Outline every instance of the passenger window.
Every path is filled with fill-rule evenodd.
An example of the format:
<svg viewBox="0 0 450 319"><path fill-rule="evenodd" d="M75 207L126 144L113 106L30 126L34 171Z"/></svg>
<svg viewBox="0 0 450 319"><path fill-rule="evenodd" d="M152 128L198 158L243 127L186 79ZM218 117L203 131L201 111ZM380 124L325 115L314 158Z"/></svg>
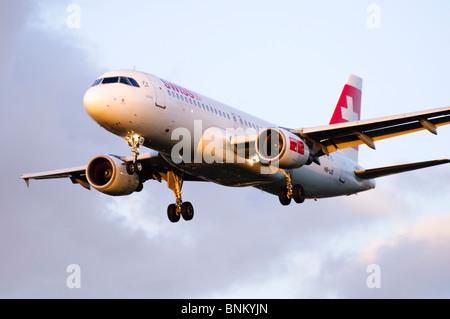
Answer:
<svg viewBox="0 0 450 319"><path fill-rule="evenodd" d="M233 118L234 122L237 122L237 120L235 116L233 114Z"/></svg>
<svg viewBox="0 0 450 319"><path fill-rule="evenodd" d="M140 88L138 87L140 87L136 80L135 80L132 78L128 78L128 79L132 86Z"/></svg>
<svg viewBox="0 0 450 319"><path fill-rule="evenodd" d="M107 77L109 78L104 78L102 82L102 84L118 83L119 79L119 77Z"/></svg>
<svg viewBox="0 0 450 319"><path fill-rule="evenodd" d="M207 104L206 107L207 111L209 111L209 108Z"/></svg>

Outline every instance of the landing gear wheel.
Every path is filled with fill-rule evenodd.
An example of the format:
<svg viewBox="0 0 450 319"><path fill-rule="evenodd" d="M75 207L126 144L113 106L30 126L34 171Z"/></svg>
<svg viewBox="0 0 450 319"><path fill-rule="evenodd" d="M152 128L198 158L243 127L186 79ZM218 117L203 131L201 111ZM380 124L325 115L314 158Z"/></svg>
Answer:
<svg viewBox="0 0 450 319"><path fill-rule="evenodd" d="M129 175L132 175L137 172L139 173L143 171L143 167L141 162L137 161L138 162L127 162L126 165L126 170Z"/></svg>
<svg viewBox="0 0 450 319"><path fill-rule="evenodd" d="M180 214L177 213L177 209L175 204L170 204L167 209L167 212L169 220L173 223L175 223L179 221L180 219Z"/></svg>
<svg viewBox="0 0 450 319"><path fill-rule="evenodd" d="M297 184L293 186L293 192L292 196L295 202L299 204L304 202L305 198L305 194L304 190L302 186L298 184Z"/></svg>
<svg viewBox="0 0 450 319"><path fill-rule="evenodd" d="M292 198L288 197L288 192L287 188L283 187L279 189L278 195L280 203L284 206L286 206L290 204L291 203L291 199Z"/></svg>
<svg viewBox="0 0 450 319"><path fill-rule="evenodd" d="M137 161L134 165L135 165L135 170L140 173L141 172L143 171L143 167L141 162Z"/></svg>
<svg viewBox="0 0 450 319"><path fill-rule="evenodd" d="M133 175L136 171L136 165L132 162L127 162L126 165L126 170L129 175Z"/></svg>
<svg viewBox="0 0 450 319"><path fill-rule="evenodd" d="M181 212L183 219L187 221L192 220L192 219L194 216L194 210L193 205L189 202L183 202L181 205Z"/></svg>

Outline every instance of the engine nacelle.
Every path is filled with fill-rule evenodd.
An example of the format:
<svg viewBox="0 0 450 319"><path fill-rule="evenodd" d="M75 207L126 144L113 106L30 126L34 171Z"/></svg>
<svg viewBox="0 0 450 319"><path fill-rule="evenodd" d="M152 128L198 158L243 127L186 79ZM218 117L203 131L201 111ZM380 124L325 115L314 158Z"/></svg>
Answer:
<svg viewBox="0 0 450 319"><path fill-rule="evenodd" d="M261 163L285 169L291 169L300 167L311 162L309 148L301 138L290 132L281 128L267 128L259 133L256 145L256 151Z"/></svg>
<svg viewBox="0 0 450 319"><path fill-rule="evenodd" d="M107 156L98 156L91 160L88 165L86 171L86 176L89 183L92 186L97 190L103 193L114 196L129 195L138 189L139 183L139 178L137 174L129 175L126 170L126 164L115 157Z"/></svg>

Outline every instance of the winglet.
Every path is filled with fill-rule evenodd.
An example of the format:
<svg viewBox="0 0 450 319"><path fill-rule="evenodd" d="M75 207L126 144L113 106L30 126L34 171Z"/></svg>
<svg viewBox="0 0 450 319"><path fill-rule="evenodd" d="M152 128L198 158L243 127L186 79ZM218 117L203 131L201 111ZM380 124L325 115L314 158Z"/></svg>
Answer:
<svg viewBox="0 0 450 319"><path fill-rule="evenodd" d="M23 174L20 178L24 180L26 184L26 185L29 189L29 178L23 177Z"/></svg>

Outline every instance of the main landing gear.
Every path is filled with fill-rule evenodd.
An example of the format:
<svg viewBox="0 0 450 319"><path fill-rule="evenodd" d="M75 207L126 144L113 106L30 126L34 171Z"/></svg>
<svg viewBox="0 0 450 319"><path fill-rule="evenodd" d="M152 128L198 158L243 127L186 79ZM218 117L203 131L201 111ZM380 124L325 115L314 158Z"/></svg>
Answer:
<svg viewBox="0 0 450 319"><path fill-rule="evenodd" d="M287 186L285 187L281 187L278 192L278 195L280 203L284 206L289 205L290 203L293 198L295 202L299 204L304 202L305 198L305 193L303 188L300 184L292 185L292 180L290 176L290 172L287 172L282 169L279 170L286 176L287 182Z"/></svg>
<svg viewBox="0 0 450 319"><path fill-rule="evenodd" d="M165 177L166 182L167 180L167 185L174 193L176 197L176 203L169 205L167 211L168 216L169 220L173 223L180 221L180 216L182 216L184 220L189 221L194 217L194 210L193 205L189 202L182 202L181 194L181 190L183 182L182 177L178 175L171 171L168 171Z"/></svg>

